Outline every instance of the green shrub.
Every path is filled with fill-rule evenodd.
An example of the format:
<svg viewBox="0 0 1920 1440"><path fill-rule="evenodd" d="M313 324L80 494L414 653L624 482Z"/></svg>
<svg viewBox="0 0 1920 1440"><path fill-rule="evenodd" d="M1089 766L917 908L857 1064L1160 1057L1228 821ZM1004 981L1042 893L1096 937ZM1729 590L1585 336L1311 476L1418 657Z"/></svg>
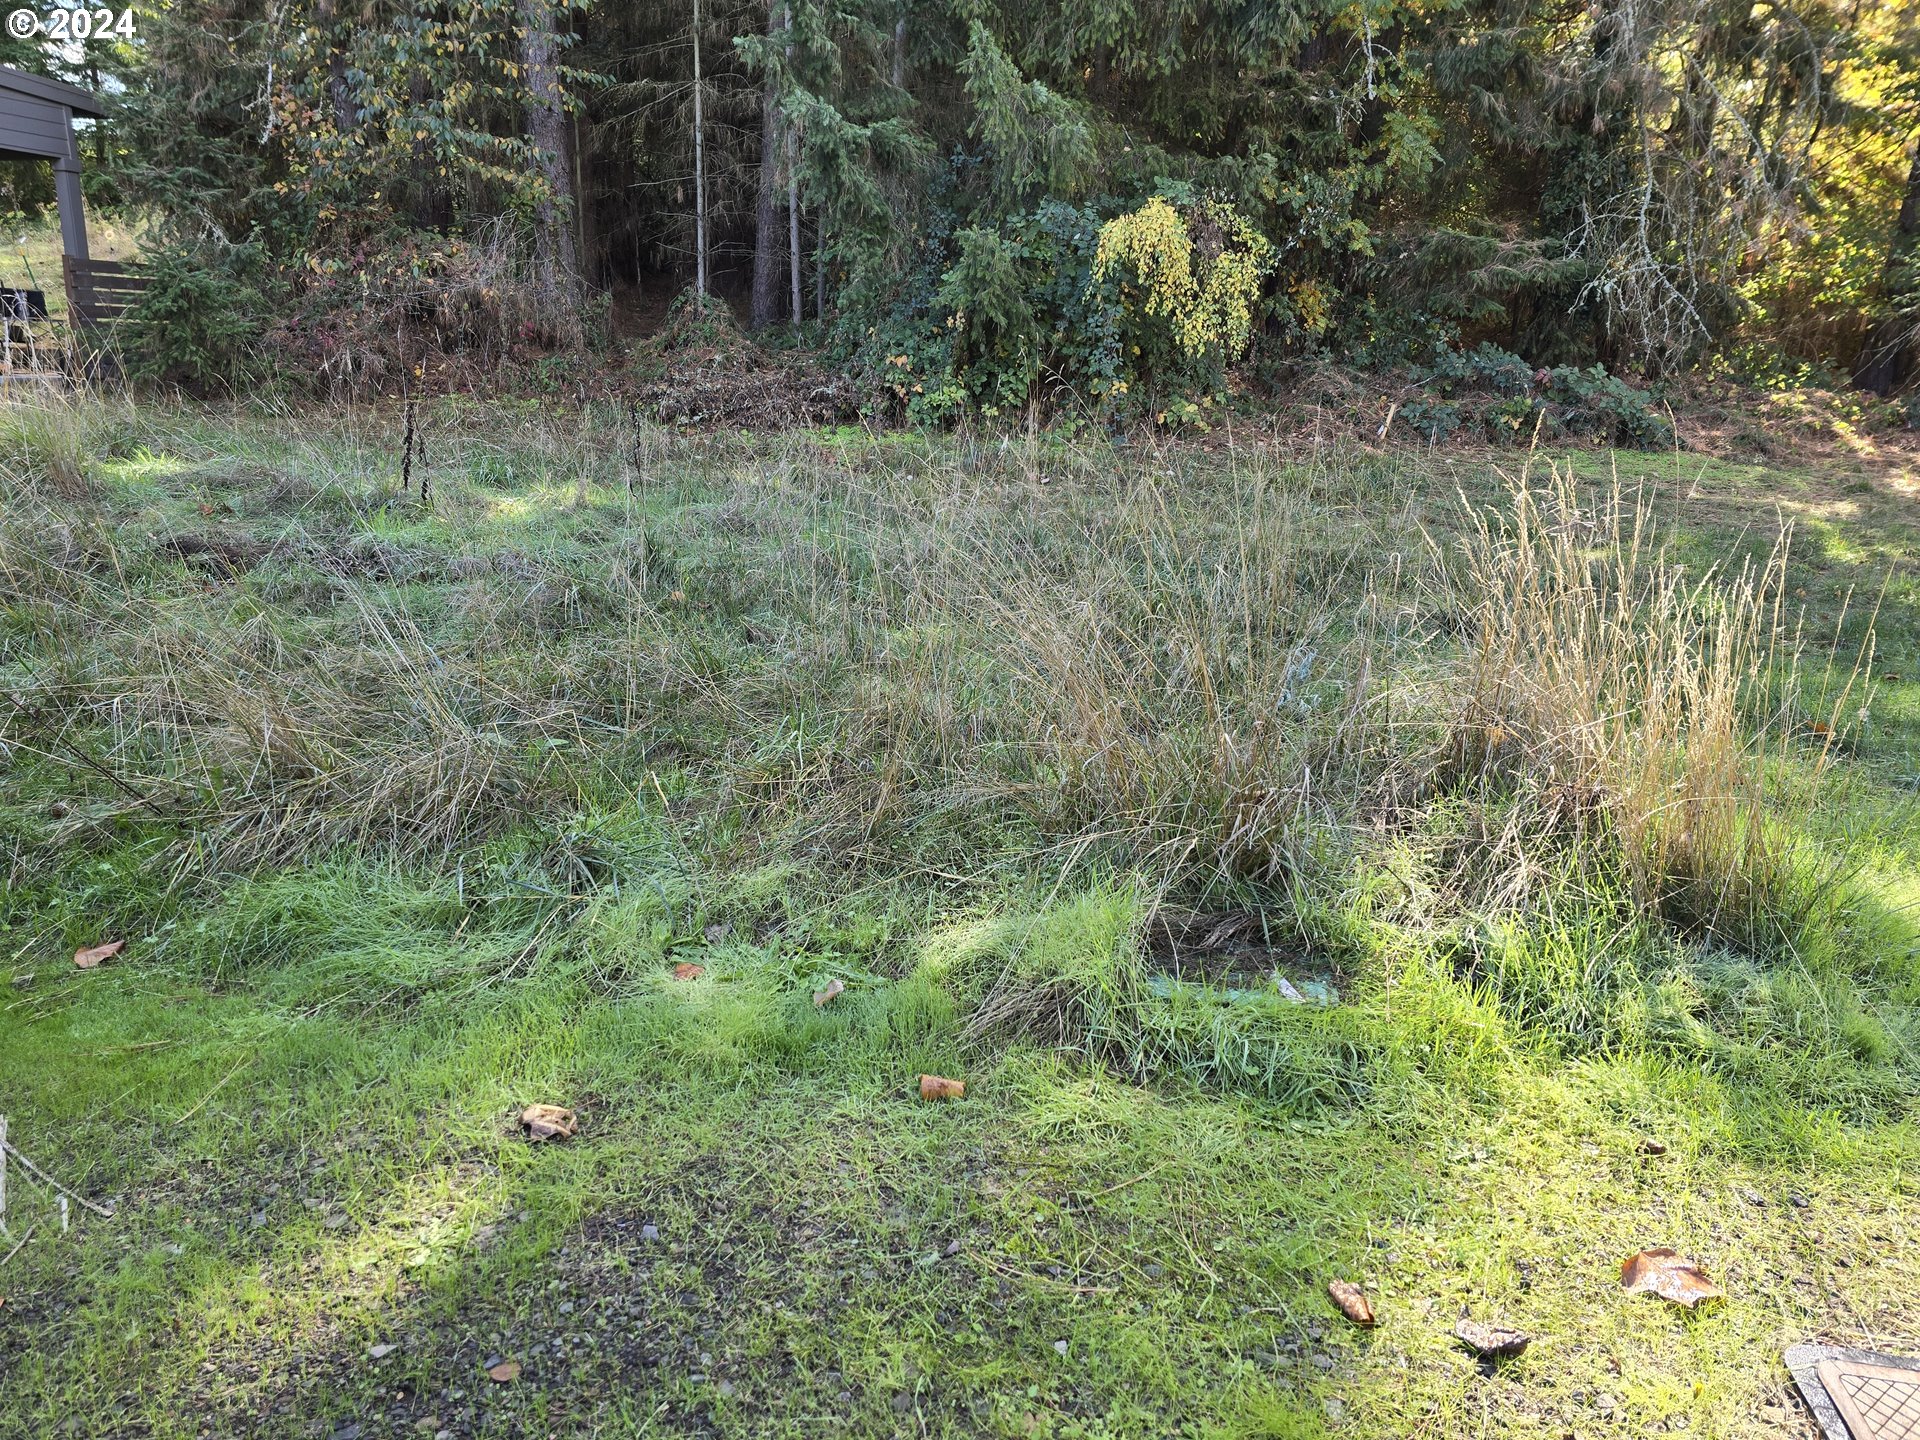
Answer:
<svg viewBox="0 0 1920 1440"><path fill-rule="evenodd" d="M254 347L261 334L266 302L260 286L260 256L252 246L216 246L164 247L147 260L148 286L122 320L117 333L130 378L137 382L179 385L197 392L234 388L248 377L254 365Z"/></svg>
<svg viewBox="0 0 1920 1440"><path fill-rule="evenodd" d="M1273 247L1227 204L1178 192L1152 198L1139 208L1112 216L1093 206L1050 201L989 227L933 228L920 271L906 279L885 316L868 324L862 351L867 367L910 420L944 423L971 409L993 417L1037 403L1042 410L1108 420L1139 411L1155 393L1166 424L1200 413L1191 396L1211 397L1222 385L1225 369L1247 346Z"/></svg>
<svg viewBox="0 0 1920 1440"><path fill-rule="evenodd" d="M1597 365L1585 368L1566 366L1537 370L1518 355L1484 342L1472 350L1442 349L1416 379L1425 393L1400 408L1400 418L1429 441L1444 440L1472 417L1494 441L1526 443L1538 427L1550 435L1570 434L1598 438L1615 445L1656 449L1673 443L1672 425L1654 409L1653 397Z"/></svg>
<svg viewBox="0 0 1920 1440"><path fill-rule="evenodd" d="M1673 443L1673 431L1668 421L1654 410L1651 396L1597 365L1582 369L1565 365L1547 372L1544 388L1550 402L1562 408L1557 418L1565 428L1590 433L1613 444L1644 448L1660 448Z"/></svg>

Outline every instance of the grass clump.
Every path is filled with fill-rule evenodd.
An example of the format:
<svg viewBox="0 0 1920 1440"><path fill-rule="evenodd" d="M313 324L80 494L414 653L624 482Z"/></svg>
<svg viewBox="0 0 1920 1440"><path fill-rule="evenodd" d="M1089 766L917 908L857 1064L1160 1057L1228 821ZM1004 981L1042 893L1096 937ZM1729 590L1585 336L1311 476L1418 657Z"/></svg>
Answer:
<svg viewBox="0 0 1920 1440"><path fill-rule="evenodd" d="M1777 820L1769 761L1789 765L1812 745L1808 763L1816 779L1828 763L1871 662L1860 654L1826 696L1827 709L1810 727L1800 677L1800 643L1786 608L1786 530L1758 566L1749 561L1729 575L1694 573L1659 550L1648 495L1628 501L1618 488L1586 509L1568 471L1561 470L1545 491L1515 485L1510 519L1479 512L1458 555L1457 582L1468 649L1448 756L1452 772L1523 797L1510 808L1508 823L1560 830L1619 859L1631 898L1678 925L1762 950L1786 940L1811 899L1801 886L1807 859Z"/></svg>

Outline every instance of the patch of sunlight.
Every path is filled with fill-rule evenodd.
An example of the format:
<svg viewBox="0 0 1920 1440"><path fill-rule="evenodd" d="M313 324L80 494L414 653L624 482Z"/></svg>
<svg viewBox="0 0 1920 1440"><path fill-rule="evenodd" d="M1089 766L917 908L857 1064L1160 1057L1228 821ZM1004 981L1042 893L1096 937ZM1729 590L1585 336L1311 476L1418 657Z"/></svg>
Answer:
<svg viewBox="0 0 1920 1440"><path fill-rule="evenodd" d="M103 479L124 484L152 483L163 477L179 474L189 468L187 462L175 456L155 453L144 448L127 457L100 460L96 462L98 472Z"/></svg>
<svg viewBox="0 0 1920 1440"><path fill-rule="evenodd" d="M1920 916L1920 874L1910 867L1914 857L1910 851L1903 852L1898 846L1877 847L1872 858L1862 864L1861 883L1884 908L1886 917L1900 920L1909 933L1902 939L1911 939L1915 924L1911 917Z"/></svg>
<svg viewBox="0 0 1920 1440"><path fill-rule="evenodd" d="M487 503L487 518L496 521L519 521L536 519L546 514L568 510L577 504L578 492L575 486L542 485L516 495L496 496Z"/></svg>
<svg viewBox="0 0 1920 1440"><path fill-rule="evenodd" d="M1858 517L1858 507L1850 502L1834 502L1828 506L1816 508L1787 505L1782 508L1804 512L1815 524L1810 533L1818 545L1820 558L1828 564L1858 566L1871 564L1885 557L1887 546L1865 543L1859 535L1846 532L1827 522Z"/></svg>
<svg viewBox="0 0 1920 1440"><path fill-rule="evenodd" d="M336 1330L355 1313L390 1305L434 1275L445 1275L463 1253L485 1243L509 1208L510 1194L501 1172L469 1161L439 1166L413 1176L384 1193L362 1194L335 1212L352 1214L358 1225L336 1232L326 1227L324 1213L296 1212L282 1234L278 1255L255 1268L216 1270L183 1300L182 1313L209 1333L325 1334Z"/></svg>
<svg viewBox="0 0 1920 1440"><path fill-rule="evenodd" d="M1781 500L1782 507L1792 513L1827 522L1841 522L1860 519L1862 508L1857 500L1845 499L1829 499L1820 501L1802 500Z"/></svg>
<svg viewBox="0 0 1920 1440"><path fill-rule="evenodd" d="M1004 915L970 919L933 929L922 941L919 971L929 979L939 981L988 957L1008 954L1017 942L1019 926L1013 918Z"/></svg>

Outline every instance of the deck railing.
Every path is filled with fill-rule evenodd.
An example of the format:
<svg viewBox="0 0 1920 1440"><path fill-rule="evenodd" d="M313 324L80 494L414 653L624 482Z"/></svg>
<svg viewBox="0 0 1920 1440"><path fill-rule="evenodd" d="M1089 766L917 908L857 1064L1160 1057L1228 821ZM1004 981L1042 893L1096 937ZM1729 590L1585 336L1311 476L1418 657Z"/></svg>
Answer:
<svg viewBox="0 0 1920 1440"><path fill-rule="evenodd" d="M118 262L74 259L68 256L65 261L65 278L70 317L76 329L110 324L135 303L149 283L146 276Z"/></svg>

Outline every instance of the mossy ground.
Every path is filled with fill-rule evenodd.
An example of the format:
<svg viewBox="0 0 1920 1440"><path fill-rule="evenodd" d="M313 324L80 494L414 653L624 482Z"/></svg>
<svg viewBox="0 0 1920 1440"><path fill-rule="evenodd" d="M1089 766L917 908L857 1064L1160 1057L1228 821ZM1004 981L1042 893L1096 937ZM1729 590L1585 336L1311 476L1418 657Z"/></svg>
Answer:
<svg viewBox="0 0 1920 1440"><path fill-rule="evenodd" d="M396 498L398 418L121 411L89 420L9 421L4 738L0 1103L20 1150L79 1194L115 1202L62 1232L49 1194L12 1171L8 1225L33 1237L0 1271L0 1436L990 1435L1812 1435L1779 1360L1802 1337L1920 1350L1920 1186L1911 1102L1920 1062L1920 972L1910 920L1920 853L1920 628L1910 476L1786 474L1681 457L1578 456L1583 474L1649 476L1677 546L1704 561L1770 543L1777 506L1801 521L1789 579L1826 651L1851 656L1877 603L1876 690L1837 768L1788 780L1780 819L1845 867L1844 893L1779 953L1748 954L1622 919L1617 898L1545 887L1496 970L1458 965L1423 832L1265 877L1207 879L1162 849L1177 804L1141 795L1138 839L1113 840L982 737L933 765L885 725L940 726L899 689L1009 695L967 616L882 601L939 561L905 542L950 508L1028 572L1070 575L1119 476L1159 471L1184 535L1246 491L1234 457L810 437L630 437L618 419L448 409L425 415L430 504ZM1457 488L1497 496L1491 464L1349 456L1262 462L1335 589L1448 525ZM1139 988L1142 916L1164 898L1276 916L1275 953L1338 970L1334 1012L1157 998ZM1704 1262L1730 1298L1694 1314L1617 1289L1624 1255L1665 1243ZM1078 986L1060 1029L975 1032L968 1021L1005 978ZM1523 1358L1483 1369L1448 1336L1463 1312L1534 1333ZM529 1146L510 1117L531 1100L577 1108L577 1140ZM1358 1332L1325 1299L1334 1275L1367 1287L1381 1323ZM262 693L305 729L291 761L253 725ZM965 1101L921 1104L921 1070L965 1076ZM113 935L126 952L79 973L71 949ZM411 775L465 798L416 806ZM192 657L217 644L235 693Z"/></svg>

